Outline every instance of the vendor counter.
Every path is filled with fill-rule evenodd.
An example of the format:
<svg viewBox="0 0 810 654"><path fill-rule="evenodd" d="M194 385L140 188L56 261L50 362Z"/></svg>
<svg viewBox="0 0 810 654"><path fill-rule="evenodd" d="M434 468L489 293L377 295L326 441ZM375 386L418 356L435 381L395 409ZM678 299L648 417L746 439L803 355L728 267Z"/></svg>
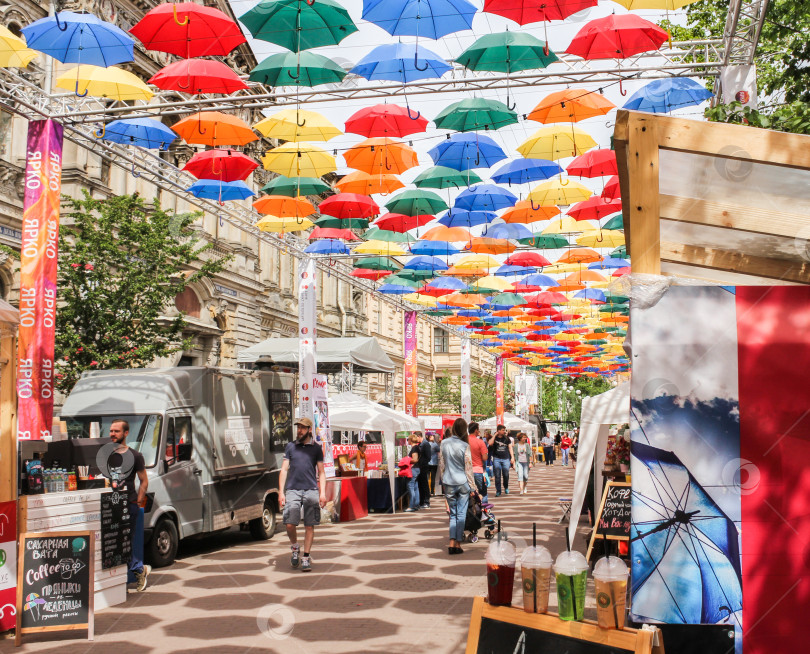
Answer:
<svg viewBox="0 0 810 654"><path fill-rule="evenodd" d="M392 500L389 479L385 477L379 478L370 478L362 476L353 476L349 477L336 477L327 480L327 502L333 502L332 521L346 522L356 520L367 516L369 512L375 512L388 513L392 512ZM395 498L399 511L402 498L407 497L407 479L399 477L395 479Z"/></svg>

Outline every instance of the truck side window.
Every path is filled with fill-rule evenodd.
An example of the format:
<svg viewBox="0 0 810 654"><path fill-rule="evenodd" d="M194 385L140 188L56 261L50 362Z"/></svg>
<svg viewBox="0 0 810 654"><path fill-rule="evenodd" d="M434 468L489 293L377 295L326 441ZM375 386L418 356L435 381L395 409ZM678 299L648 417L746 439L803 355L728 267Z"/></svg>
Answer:
<svg viewBox="0 0 810 654"><path fill-rule="evenodd" d="M192 430L191 417L187 416L169 418L167 441L166 458L167 462L190 460L192 449Z"/></svg>

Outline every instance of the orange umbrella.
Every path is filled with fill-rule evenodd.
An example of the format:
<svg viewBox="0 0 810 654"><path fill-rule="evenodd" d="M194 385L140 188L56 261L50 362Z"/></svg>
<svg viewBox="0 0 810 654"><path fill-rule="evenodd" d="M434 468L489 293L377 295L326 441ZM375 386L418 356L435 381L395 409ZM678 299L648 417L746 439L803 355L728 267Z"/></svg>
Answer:
<svg viewBox="0 0 810 654"><path fill-rule="evenodd" d="M503 221L509 223L520 223L524 224L551 219L560 214L560 209L555 206L542 206L534 209L531 202L526 200L521 200L500 216Z"/></svg>
<svg viewBox="0 0 810 654"><path fill-rule="evenodd" d="M465 277L484 277L488 275L487 271L483 269L457 268L456 266L452 266L441 274L446 276Z"/></svg>
<svg viewBox="0 0 810 654"><path fill-rule="evenodd" d="M512 308L511 309L494 311L492 313L493 316L504 317L523 317L527 315L522 309Z"/></svg>
<svg viewBox="0 0 810 654"><path fill-rule="evenodd" d="M527 119L543 123L578 122L588 118L607 114L615 108L614 104L598 93L579 88L573 88L552 93L545 97L532 111Z"/></svg>
<svg viewBox="0 0 810 654"><path fill-rule="evenodd" d="M573 282L567 282L563 280L558 286L554 287L554 290L560 292L564 292L580 290L585 289L585 285Z"/></svg>
<svg viewBox="0 0 810 654"><path fill-rule="evenodd" d="M293 198L286 196L268 195L261 198L254 202L253 206L259 213L273 215L280 218L291 217L304 217L316 213L315 207L308 201L302 197Z"/></svg>
<svg viewBox="0 0 810 654"><path fill-rule="evenodd" d="M604 276L595 271L586 269L580 271L574 272L565 277L563 281L572 283L595 282L606 282L607 280Z"/></svg>
<svg viewBox="0 0 810 654"><path fill-rule="evenodd" d="M389 174L380 174L372 175L363 171L357 170L343 177L340 181L334 184L342 193L351 193L364 195L379 194L389 194L405 186L395 175Z"/></svg>
<svg viewBox="0 0 810 654"><path fill-rule="evenodd" d="M496 239L480 237L478 238L472 238L465 250L473 252L487 254L496 254L511 253L517 249L517 246L504 239Z"/></svg>
<svg viewBox="0 0 810 654"><path fill-rule="evenodd" d="M413 148L389 138L378 137L367 139L351 148L343 154L348 167L371 174L399 174L418 165L417 153Z"/></svg>
<svg viewBox="0 0 810 654"><path fill-rule="evenodd" d="M420 240L436 241L455 242L470 241L472 237L468 230L460 227L448 227L441 225L428 229L420 238Z"/></svg>
<svg viewBox="0 0 810 654"><path fill-rule="evenodd" d="M237 117L219 112L206 111L191 115L177 122L172 128L175 132L189 144L201 144L215 146L240 146L259 139L249 125Z"/></svg>
<svg viewBox="0 0 810 654"><path fill-rule="evenodd" d="M594 250L587 248L574 248L569 250L568 250L558 259L557 263L588 263L601 261L603 257Z"/></svg>
<svg viewBox="0 0 810 654"><path fill-rule="evenodd" d="M481 297L483 296L471 295L466 295L458 293L454 293L449 295L443 296L440 300L440 302L445 304L462 307L473 307L477 302L477 298Z"/></svg>
<svg viewBox="0 0 810 654"><path fill-rule="evenodd" d="M469 323L469 318L461 316L448 316L442 321L446 324L457 325L465 325Z"/></svg>

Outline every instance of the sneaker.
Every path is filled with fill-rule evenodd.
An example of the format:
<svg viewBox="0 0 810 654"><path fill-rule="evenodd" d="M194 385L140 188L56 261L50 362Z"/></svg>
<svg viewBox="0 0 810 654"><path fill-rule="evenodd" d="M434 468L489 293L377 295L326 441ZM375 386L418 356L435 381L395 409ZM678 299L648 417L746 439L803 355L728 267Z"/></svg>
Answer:
<svg viewBox="0 0 810 654"><path fill-rule="evenodd" d="M312 570L311 557L307 556L303 556L301 562L301 572L308 572Z"/></svg>
<svg viewBox="0 0 810 654"><path fill-rule="evenodd" d="M508 494L510 493L509 489L505 489L505 494L509 495Z"/></svg>
<svg viewBox="0 0 810 654"><path fill-rule="evenodd" d="M146 589L147 585L148 576L151 571L151 566L147 565L144 565L140 572L136 573L137 588L137 592L142 592Z"/></svg>
<svg viewBox="0 0 810 654"><path fill-rule="evenodd" d="M298 568L300 561L300 548L301 547L297 546L292 548L291 560L291 564L292 568Z"/></svg>
<svg viewBox="0 0 810 654"><path fill-rule="evenodd" d="M496 492L495 496L497 497L501 496L501 492Z"/></svg>
<svg viewBox="0 0 810 654"><path fill-rule="evenodd" d="M429 509L430 507L430 505L428 504L424 504L419 508L424 509Z"/></svg>
<svg viewBox="0 0 810 654"><path fill-rule="evenodd" d="M405 512L415 512L418 510L410 507L409 507L405 509Z"/></svg>

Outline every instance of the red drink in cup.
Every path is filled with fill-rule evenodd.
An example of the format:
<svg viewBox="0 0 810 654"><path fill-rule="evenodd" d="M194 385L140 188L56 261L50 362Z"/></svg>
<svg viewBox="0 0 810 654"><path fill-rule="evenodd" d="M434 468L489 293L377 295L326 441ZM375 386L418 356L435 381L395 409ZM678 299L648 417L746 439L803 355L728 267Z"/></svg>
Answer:
<svg viewBox="0 0 810 654"><path fill-rule="evenodd" d="M514 583L516 555L515 547L508 540L492 541L486 554L488 599L490 605L498 605L511 606Z"/></svg>

